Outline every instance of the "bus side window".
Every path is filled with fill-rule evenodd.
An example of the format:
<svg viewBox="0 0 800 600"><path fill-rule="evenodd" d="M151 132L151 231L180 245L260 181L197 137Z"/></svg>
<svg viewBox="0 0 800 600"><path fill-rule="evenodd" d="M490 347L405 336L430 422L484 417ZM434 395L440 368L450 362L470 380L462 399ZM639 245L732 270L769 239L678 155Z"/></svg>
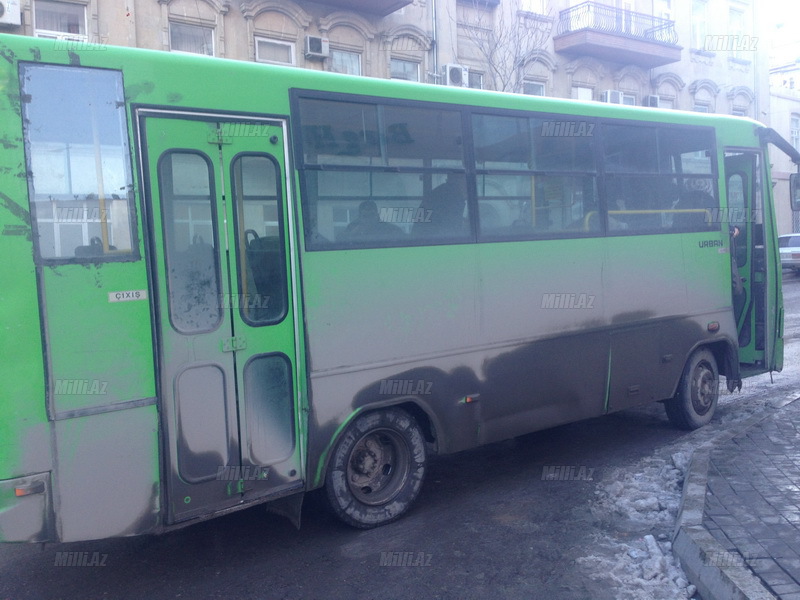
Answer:
<svg viewBox="0 0 800 600"><path fill-rule="evenodd" d="M747 262L747 249L748 245L747 241L748 229L746 225L746 221L748 217L746 213L745 190L745 175L737 172L730 175L727 180L728 218L731 227L738 227L739 233L736 239L736 262L739 267L744 266Z"/></svg>
<svg viewBox="0 0 800 600"><path fill-rule="evenodd" d="M45 260L130 260L135 254L132 212L133 189L127 135L127 123L121 73L114 70L34 64L20 65L23 92L29 100L23 103L25 140L32 216L35 227L37 256Z"/></svg>

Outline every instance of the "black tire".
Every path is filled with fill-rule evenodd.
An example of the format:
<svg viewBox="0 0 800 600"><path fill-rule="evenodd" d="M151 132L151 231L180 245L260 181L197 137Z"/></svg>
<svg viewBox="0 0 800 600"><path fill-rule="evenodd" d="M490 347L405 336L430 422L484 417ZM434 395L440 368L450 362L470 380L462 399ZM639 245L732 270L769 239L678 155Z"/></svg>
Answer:
<svg viewBox="0 0 800 600"><path fill-rule="evenodd" d="M366 529L386 524L397 519L409 509L420 491L426 470L425 442L419 426L413 417L401 409L392 408L362 415L350 424L336 445L326 475L326 492L329 503L335 515L347 524L357 528Z"/></svg>
<svg viewBox="0 0 800 600"><path fill-rule="evenodd" d="M680 381L675 397L664 402L665 409L670 422L675 426L682 429L693 430L703 426L709 422L713 416L717 405L719 394L719 377L717 364L713 354L708 349L698 349L689 357Z"/></svg>

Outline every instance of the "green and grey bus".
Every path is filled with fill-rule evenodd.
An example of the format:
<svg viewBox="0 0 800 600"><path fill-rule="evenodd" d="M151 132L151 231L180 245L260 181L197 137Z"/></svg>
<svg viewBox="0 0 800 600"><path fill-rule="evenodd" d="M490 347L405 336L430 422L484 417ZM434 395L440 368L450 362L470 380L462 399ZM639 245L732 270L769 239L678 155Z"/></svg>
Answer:
<svg viewBox="0 0 800 600"><path fill-rule="evenodd" d="M406 512L420 490L428 458L655 401L664 402L669 419L682 428L700 427L714 414L721 374L732 389L748 376L781 369L783 308L772 188L765 146L772 141L800 163L798 153L771 130L748 119L421 85L143 50L77 44L0 35L0 164L3 394L0 404L0 541L70 541L162 532L260 503L298 518L304 492L324 487L335 514L362 529L390 522Z"/></svg>

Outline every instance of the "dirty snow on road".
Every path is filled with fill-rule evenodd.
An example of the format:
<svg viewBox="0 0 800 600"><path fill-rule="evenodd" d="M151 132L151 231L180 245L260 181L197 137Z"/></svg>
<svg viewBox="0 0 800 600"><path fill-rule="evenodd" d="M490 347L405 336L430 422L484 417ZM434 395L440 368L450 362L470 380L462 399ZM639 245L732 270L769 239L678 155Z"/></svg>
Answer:
<svg viewBox="0 0 800 600"><path fill-rule="evenodd" d="M796 398L800 373L797 366L800 344L794 344L786 348L786 366L783 372L772 376L768 374L745 380L742 392L728 393L723 382L717 413L711 424L657 450L652 455L628 467L615 469L599 483L590 511L598 532L592 552L576 559L576 563L586 576L603 589L611 589L619 600L669 600L695 597L696 590L672 555L671 539L680 505L683 480L694 449L717 438L727 438L736 426L757 413L763 414Z"/></svg>

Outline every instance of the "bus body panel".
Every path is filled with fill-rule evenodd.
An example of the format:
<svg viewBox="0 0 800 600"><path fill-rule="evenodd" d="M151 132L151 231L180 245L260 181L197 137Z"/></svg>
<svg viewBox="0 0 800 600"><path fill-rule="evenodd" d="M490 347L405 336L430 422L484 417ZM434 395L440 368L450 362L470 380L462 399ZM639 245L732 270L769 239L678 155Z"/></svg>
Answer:
<svg viewBox="0 0 800 600"><path fill-rule="evenodd" d="M436 416L438 451L450 452L673 396L689 353L700 344L736 339L736 328L730 313L729 260L720 233L696 234L649 236L643 249L634 237L537 241L530 256L524 243L306 253L304 268L313 403L310 418L309 473L320 472L334 433L354 412L411 400ZM709 332L709 323L718 323L720 328Z"/></svg>
<svg viewBox="0 0 800 600"><path fill-rule="evenodd" d="M277 155L285 188L288 300L294 321L281 335L281 352L290 358L291 428L250 399L236 406L244 419L224 429L226 439L242 435L231 455L249 466L260 467L271 423L283 423L277 437L294 435L293 457L276 479L310 489L322 485L331 451L347 425L360 413L399 404L430 425L429 440L438 452L451 452L673 395L690 352L699 347L712 348L722 371L737 381L740 374L731 280L725 148L759 152L756 122L732 118L425 86L425 101L494 113L535 114L711 128L716 136L716 177L721 209L717 231L628 236L609 231L586 237L394 248L306 251L301 242L304 224L299 195L303 180L290 148L303 145L302 135L291 140L291 89L358 93L364 98L419 100L420 86L175 54L106 47L103 52L65 51L51 41L0 35L2 49L0 110L13 117L0 120L0 157L8 168L0 174L3 303L7 316L2 340L5 392L0 407L0 541L66 541L161 531L179 519L169 502L186 502L179 492L186 482L174 457L183 431L169 424L172 407L164 390L181 376L164 377L160 353L170 320L161 310L166 291L158 201L144 198L149 179L155 178L162 147L148 146L136 119L137 109L203 113L187 120L248 124L252 114L288 123L277 148L269 142L241 145L242 153L268 150ZM34 260L28 177L21 116L29 99L20 98L20 67L39 62L121 72L133 180L132 252L127 261L86 260L65 264ZM769 171L761 158L761 192L760 209L763 262L758 271L760 314L749 321L764 347L745 351L743 376L780 368L782 360L782 304ZM227 482L228 492L184 516L203 518L267 498L236 471ZM274 355L276 346L265 331L248 339L245 353L235 335L220 337L242 356L221 377L244 379L252 358ZM748 235L746 271L753 263L757 236ZM183 147L206 148L213 163L214 147L196 138ZM235 215L227 213L226 236L236 238ZM207 430L202 424L185 432L200 442ZM197 378L185 387L197 396L205 388ZM228 143L219 125L221 154ZM179 370L195 363L175 360ZM218 211L232 210L220 198ZM227 164L218 172L233 178ZM256 396L270 392L255 384ZM242 293L235 285L222 293Z"/></svg>
<svg viewBox="0 0 800 600"><path fill-rule="evenodd" d="M134 409L120 410L84 417L60 420L54 424L54 452L58 458L54 476L56 483L54 499L57 539L63 542L105 538L155 532L161 523L161 488L159 480L158 413L155 404Z"/></svg>

